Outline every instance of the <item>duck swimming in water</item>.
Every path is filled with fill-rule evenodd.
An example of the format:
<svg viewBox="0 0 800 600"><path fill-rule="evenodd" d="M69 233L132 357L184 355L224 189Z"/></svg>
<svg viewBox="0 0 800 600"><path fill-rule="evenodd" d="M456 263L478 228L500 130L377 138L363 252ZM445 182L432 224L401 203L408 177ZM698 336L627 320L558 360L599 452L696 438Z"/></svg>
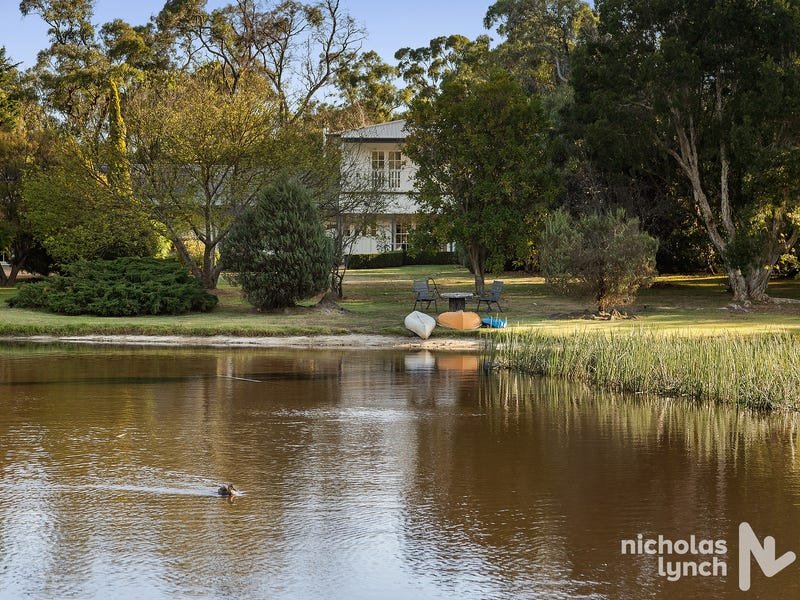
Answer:
<svg viewBox="0 0 800 600"><path fill-rule="evenodd" d="M235 496L239 494L239 490L231 483L219 486L217 493L221 496L231 497Z"/></svg>

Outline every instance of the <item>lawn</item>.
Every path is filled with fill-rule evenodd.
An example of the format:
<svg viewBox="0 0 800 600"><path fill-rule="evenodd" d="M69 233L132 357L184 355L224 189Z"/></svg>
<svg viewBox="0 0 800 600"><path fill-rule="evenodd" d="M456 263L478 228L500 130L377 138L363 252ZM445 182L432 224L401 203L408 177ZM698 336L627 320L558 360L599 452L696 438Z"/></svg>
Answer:
<svg viewBox="0 0 800 600"><path fill-rule="evenodd" d="M89 316L65 316L8 307L4 300L12 296L16 290L0 288L0 335L76 335L94 333L270 336L351 333L375 333L409 335L401 323L413 304L411 281L433 273L440 291L463 291L472 289L473 281L467 270L458 266L408 266L388 269L350 271L345 281L345 298L341 303L343 312L313 308L313 300L295 308L269 313L259 313L242 300L237 290L222 282L217 292L221 302L213 312L175 316L101 318ZM554 296L546 288L542 278L520 273L505 273L502 278L506 283L502 303L511 326L556 334L580 327L598 331L644 327L684 333L713 333L722 329L742 333L773 331L795 331L800 329L800 304L759 306L745 313L725 309L732 299L725 293L724 278L708 276L660 276L653 287L641 293L636 304L626 309L637 318L609 322L583 319L580 315L593 307L590 302ZM778 281L771 284L770 295L800 299L800 281ZM458 335L454 332L436 329L433 336ZM446 301L439 301L439 311L446 310Z"/></svg>

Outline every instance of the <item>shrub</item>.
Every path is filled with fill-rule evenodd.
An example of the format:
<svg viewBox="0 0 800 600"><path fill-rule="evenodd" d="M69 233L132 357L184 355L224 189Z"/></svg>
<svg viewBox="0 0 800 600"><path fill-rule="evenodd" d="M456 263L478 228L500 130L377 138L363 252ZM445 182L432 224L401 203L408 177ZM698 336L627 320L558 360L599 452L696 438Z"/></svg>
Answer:
<svg viewBox="0 0 800 600"><path fill-rule="evenodd" d="M627 219L622 209L604 214L586 214L575 220L564 212L557 212L546 220L540 244L540 265L547 282L556 292L591 296L597 303L600 311L605 311L616 305L632 303L639 288L649 286L655 273L655 257L658 245L657 240L640 230L637 218Z"/></svg>
<svg viewBox="0 0 800 600"><path fill-rule="evenodd" d="M367 254L352 254L345 257L346 265L349 269L373 269L393 267L398 267L404 265L404 255L402 251L390 251L390 252Z"/></svg>
<svg viewBox="0 0 800 600"><path fill-rule="evenodd" d="M439 265L458 264L458 256L456 252L440 251L421 251L414 254L405 254L403 264L406 265Z"/></svg>
<svg viewBox="0 0 800 600"><path fill-rule="evenodd" d="M295 182L284 180L271 186L264 191L254 206L242 215L232 228L220 249L225 269L234 272L230 279L240 284L247 300L261 310L290 306L300 299L309 297L328 288L333 261L332 243L325 232L315 206L307 190Z"/></svg>
<svg viewBox="0 0 800 600"><path fill-rule="evenodd" d="M409 265L445 264L458 264L458 253L441 251L423 251L412 255L401 251L391 251L382 253L366 254L352 254L345 257L346 266L350 269L373 269L404 266Z"/></svg>
<svg viewBox="0 0 800 600"><path fill-rule="evenodd" d="M111 260L79 261L63 266L62 274L46 278L39 282L21 285L18 295L8 301L12 307L43 309L58 313L71 315L88 314L103 316L122 316L172 314L179 314L191 311L209 311L216 306L218 299L204 290L200 282L189 274L185 268L175 261L146 258L127 257Z"/></svg>

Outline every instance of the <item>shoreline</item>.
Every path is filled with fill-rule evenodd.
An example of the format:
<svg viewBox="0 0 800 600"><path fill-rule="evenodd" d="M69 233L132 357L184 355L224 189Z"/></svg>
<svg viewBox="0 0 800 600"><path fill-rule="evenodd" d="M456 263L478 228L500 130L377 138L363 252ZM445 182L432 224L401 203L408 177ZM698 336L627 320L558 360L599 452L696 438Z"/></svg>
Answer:
<svg viewBox="0 0 800 600"><path fill-rule="evenodd" d="M372 334L343 334L343 335L246 337L234 336L134 335L91 335L69 336L42 335L32 336L0 336L0 343L15 342L23 342L47 344L71 344L170 347L183 346L217 348L315 349L326 350L334 349L347 350L418 350L464 352L478 352L483 345L481 339L473 338L430 338L426 340L396 336Z"/></svg>

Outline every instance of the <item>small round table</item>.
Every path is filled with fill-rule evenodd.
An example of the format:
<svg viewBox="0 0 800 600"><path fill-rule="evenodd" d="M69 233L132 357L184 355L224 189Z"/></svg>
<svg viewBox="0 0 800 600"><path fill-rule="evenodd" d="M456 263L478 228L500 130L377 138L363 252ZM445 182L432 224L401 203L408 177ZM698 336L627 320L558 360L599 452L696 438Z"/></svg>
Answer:
<svg viewBox="0 0 800 600"><path fill-rule="evenodd" d="M449 303L449 310L454 311L465 310L466 303L466 299L474 297L472 292L449 292L440 294L441 297L447 299Z"/></svg>

